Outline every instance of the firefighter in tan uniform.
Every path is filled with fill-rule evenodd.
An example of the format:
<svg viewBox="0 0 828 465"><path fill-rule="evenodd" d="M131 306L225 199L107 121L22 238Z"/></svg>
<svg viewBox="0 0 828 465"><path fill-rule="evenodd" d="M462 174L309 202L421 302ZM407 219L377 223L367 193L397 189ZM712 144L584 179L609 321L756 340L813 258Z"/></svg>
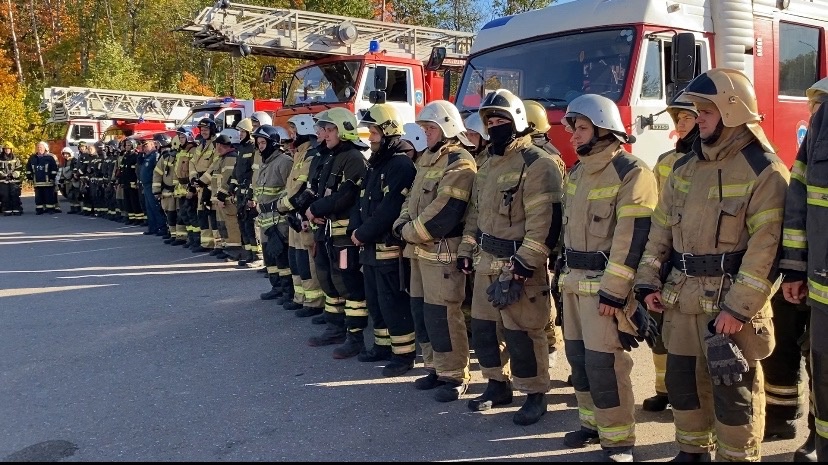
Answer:
<svg viewBox="0 0 828 465"><path fill-rule="evenodd" d="M644 310L640 312L632 293L634 275L646 243L652 212L657 201L657 188L654 176L642 161L623 150L621 144L635 141L626 134L617 106L608 98L592 93L575 98L568 106L564 122L573 135L571 141L580 161L569 174L565 193L563 264L560 280L564 310L563 318L566 356L572 369L572 382L578 402L581 429L565 434L564 442L567 447L581 447L600 440L607 462L632 462L635 440L634 398L630 376L633 364L629 351L638 345L636 328L629 321L643 313L646 323L650 321Z"/></svg>
<svg viewBox="0 0 828 465"><path fill-rule="evenodd" d="M248 261L245 266L254 267L262 262L262 255L264 239L264 235L259 225L258 220L255 220L254 233L257 240L256 245L251 247L255 258L253 261ZM252 169L252 177L250 186L251 192L255 191L259 172L262 162L262 156L257 146L253 152ZM250 116L253 132L263 125L272 125L272 119L269 114L263 111L256 111ZM258 269L257 272L267 273L267 266ZM255 204L255 200L251 200L248 205ZM278 295L282 294L279 291Z"/></svg>
<svg viewBox="0 0 828 465"><path fill-rule="evenodd" d="M506 89L499 89L486 95L478 113L486 124L490 143L487 149L489 156L476 175L461 245L458 251L457 267L466 274L471 274L474 254L479 247L480 258L474 267L475 276L472 309L472 335L475 352L488 385L483 394L469 401L469 409L478 411L512 402L512 386L527 395L524 405L515 413L513 420L518 426L536 423L546 412L545 392L550 388L548 339L544 329L552 319L548 267L548 258L560 234L562 176L551 156L533 144L523 102Z"/></svg>
<svg viewBox="0 0 828 465"><path fill-rule="evenodd" d="M638 296L650 310L664 311L664 341L668 351L666 384L674 418L679 449L678 461L708 461L714 448L718 461L759 461L765 420L764 380L760 360L771 354L774 344L770 299L777 276L777 254L782 233L783 210L789 173L775 154L761 127L754 88L744 73L729 69L712 69L694 79L678 99L694 103L698 112L699 137L690 153L676 161L653 215L653 224L636 281ZM661 263L672 262L672 270L664 283L659 278Z"/></svg>
<svg viewBox="0 0 828 465"><path fill-rule="evenodd" d="M271 290L260 295L261 300L272 300L278 298L292 288L288 258L288 226L286 220L277 210L277 205L288 181L293 162L291 158L283 149L283 145L289 137L284 129L268 125L262 125L254 131L253 135L262 161L255 175L255 186L254 190L255 202L258 213L256 219L257 225L261 230L264 261L271 286Z"/></svg>
<svg viewBox="0 0 828 465"><path fill-rule="evenodd" d="M410 259L411 275L409 285L410 302L415 326L415 334L421 348L424 366L428 375L415 381L415 387L420 390L438 389L433 397L442 403L456 400L467 390L469 379L469 345L466 324L461 308L465 295L465 276L453 266L461 239L463 223L476 170L474 160L461 144L464 128L462 119L456 107L449 102L440 100L427 104L421 111L416 120L425 133L428 148L416 160L417 172L409 194L394 225L395 234L407 243L403 256Z"/></svg>
<svg viewBox="0 0 828 465"><path fill-rule="evenodd" d="M212 229L216 222L215 212L211 208L210 200L211 194L209 186L200 179L211 167L216 156L214 141L217 135L217 127L213 119L205 118L198 123L200 136L189 163L189 172L191 184L195 189L198 223L197 230L199 237L199 243L191 246L191 250L194 254L210 251L215 247Z"/></svg>
<svg viewBox="0 0 828 465"><path fill-rule="evenodd" d="M175 153L171 150L172 138L164 133L154 135L154 137L159 153L154 167L151 187L152 193L158 201L165 215L166 227L161 226L161 229L170 232L174 231L176 220L176 202L174 197L175 179L174 167Z"/></svg>
<svg viewBox="0 0 828 465"><path fill-rule="evenodd" d="M287 310L294 310L297 317L304 318L322 314L325 302L325 295L320 286L311 254L314 243L313 233L303 211L299 211L294 203L301 191L307 188L309 173L312 163L319 153L316 148L317 140L314 128L314 121L310 114L292 116L288 121L288 130L292 138L293 166L284 194L277 205L279 212L285 216L290 228L288 239L289 245L288 257L291 270L294 291L292 302L287 302L282 306Z"/></svg>
<svg viewBox="0 0 828 465"><path fill-rule="evenodd" d="M176 246L183 246L188 249L192 243L192 224L195 220L195 204L189 191L189 164L192 151L195 145L194 139L189 129L179 128L173 138L171 147L174 153L173 172L175 178L174 185L174 196L176 203L176 223L173 236L175 240L170 244Z"/></svg>
<svg viewBox="0 0 828 465"><path fill-rule="evenodd" d="M480 117L479 113L475 112L466 117L464 124L466 128L465 134L471 145L470 152L475 159L478 170L488 156L488 152L485 150L488 145L489 137L487 133L485 125Z"/></svg>
<svg viewBox="0 0 828 465"><path fill-rule="evenodd" d="M211 171L210 178L211 190L214 194L212 200L212 208L217 212L218 238L221 243L221 252L216 255L216 259L236 261L241 257L241 235L237 218L237 206L235 202L235 197L231 195L231 181L238 155L235 145L227 135L221 135L215 141L218 156Z"/></svg>
<svg viewBox="0 0 828 465"><path fill-rule="evenodd" d="M237 158L230 182L231 186L231 194L234 198L237 210L236 219L240 232L242 251L237 264L242 267L257 259L256 254L258 247L255 231L255 222L256 210L250 205L253 199L251 187L253 172L254 153L256 148L252 135L254 130L251 118L245 118L237 123L236 128L239 132L240 141L237 145Z"/></svg>

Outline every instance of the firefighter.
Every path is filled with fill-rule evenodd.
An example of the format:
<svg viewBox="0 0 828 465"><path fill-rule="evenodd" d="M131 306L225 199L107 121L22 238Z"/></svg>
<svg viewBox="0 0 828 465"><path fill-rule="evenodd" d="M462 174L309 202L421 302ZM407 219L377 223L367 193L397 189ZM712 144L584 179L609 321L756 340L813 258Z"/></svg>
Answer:
<svg viewBox="0 0 828 465"><path fill-rule="evenodd" d="M368 312L365 299L364 283L359 262L359 249L352 243L348 233L350 210L358 203L359 195L367 168L365 158L362 152L366 147L360 140L357 130L357 121L352 111L337 107L324 111L316 116L317 124L324 133L324 143L328 150L317 172L316 189L306 190L306 197L317 197L305 211L306 218L319 226L315 234L316 250L315 261L321 286L326 296L325 314L327 327L321 335L310 338L309 346L342 345L333 350L333 358L340 359L353 357L365 351L363 331L368 322Z"/></svg>
<svg viewBox="0 0 828 465"><path fill-rule="evenodd" d="M288 259L291 272L294 292L292 300L287 302L288 294L281 296L283 309L294 311L296 316L301 318L319 315L323 313L325 295L318 282L315 267L311 262L310 252L313 246L313 234L304 215L294 203L303 190L307 188L310 169L318 154L316 147L317 140L314 129L315 124L311 115L304 114L291 117L288 121L288 130L292 141L291 148L294 162L284 194L277 205L279 212L284 215L290 227L288 238Z"/></svg>
<svg viewBox="0 0 828 465"><path fill-rule="evenodd" d="M287 234L288 226L285 219L277 212L277 202L287 183L293 162L289 155L283 151L283 144L289 137L283 128L266 125L262 125L252 133L263 162L258 170L254 190L255 202L258 213L256 219L257 225L263 233L262 238L264 261L272 289L259 297L263 300L272 300L278 298L292 285L287 252Z"/></svg>
<svg viewBox="0 0 828 465"><path fill-rule="evenodd" d="M91 162L90 165L90 182L91 186L90 193L90 201L92 216L101 217L105 216L104 201L104 171L105 167L104 150L105 145L102 141L98 141L90 147Z"/></svg>
<svg viewBox="0 0 828 465"><path fill-rule="evenodd" d="M122 169L125 152L124 151L124 142L123 140L119 142L115 141L117 145L116 149L117 153L112 181L115 188L115 201L117 213L116 221L120 223L125 223L129 220L125 195L124 187L120 180L122 176Z"/></svg>
<svg viewBox="0 0 828 465"><path fill-rule="evenodd" d="M164 242L168 244L174 240L171 233L175 228L177 212L176 211L176 202L174 197L175 181L174 165L175 157L175 153L171 150L172 142L172 138L163 132L152 137L158 147L158 155L156 163L153 170L152 182L151 186L153 195L160 205L160 209L165 216L161 219L165 224L158 229L163 232Z"/></svg>
<svg viewBox="0 0 828 465"><path fill-rule="evenodd" d="M820 162L826 155L826 149L818 146L817 141L824 139L828 131L828 78L824 78L806 90L811 114L809 129L800 146L791 174L791 180L786 199L783 235L783 253L780 266L784 279L781 289L787 305L782 308L777 295L774 301L774 324L777 331L777 346L773 354L762 362L766 372L766 385L768 404L768 426L776 422L769 413L781 414L783 419L790 419L802 406L799 343L810 368L809 376L811 387L811 411L808 416L809 435L805 443L794 452L794 462L828 461L828 369L825 362L828 349L819 337L813 338L813 328L821 328L826 321L828 302L825 274L825 240L820 234L826 224L824 206L819 200L828 190L828 174ZM780 404L786 402L790 405L773 407L773 403ZM803 328L803 317L808 319Z"/></svg>
<svg viewBox="0 0 828 465"><path fill-rule="evenodd" d="M256 211L252 205L253 201L251 186L253 171L253 160L256 147L252 134L254 130L251 118L244 118L235 127L239 130L240 140L237 146L237 156L231 181L232 189L235 196L237 211L237 221L240 232L242 250L238 262L239 267L256 260L259 249L255 233L255 221Z"/></svg>
<svg viewBox="0 0 828 465"><path fill-rule="evenodd" d="M61 152L64 159L64 165L61 169L61 177L64 187L64 191L70 207L66 214L81 214L80 191L81 186L78 162L71 149L64 147Z"/></svg>
<svg viewBox="0 0 828 465"><path fill-rule="evenodd" d="M428 148L426 135L421 126L415 123L405 123L403 126L403 133L402 140L408 142L411 147L411 150L408 154L411 159L416 162L424 151Z"/></svg>
<svg viewBox="0 0 828 465"><path fill-rule="evenodd" d="M473 112L463 121L466 128L466 136L471 144L471 148L470 152L475 158L476 164L479 169L488 156L488 152L485 150L488 145L489 137L482 119L478 112Z"/></svg>
<svg viewBox="0 0 828 465"><path fill-rule="evenodd" d="M227 135L221 135L216 139L217 153L218 157L214 163L210 176L211 191L215 193L212 200L212 208L216 211L219 239L222 247L221 252L216 255L216 259L237 261L240 257L241 250L241 236L237 219L237 206L235 202L235 198L231 196L232 184L231 185L232 176L238 157L238 153L235 145Z"/></svg>
<svg viewBox="0 0 828 465"><path fill-rule="evenodd" d="M475 412L512 402L512 386L527 395L525 403L514 415L513 422L521 426L536 423L546 412L545 394L550 387L548 340L544 329L551 319L550 283L547 268L548 257L560 234L561 214L561 176L551 156L532 144L526 110L522 101L504 88L488 93L478 112L489 134L488 158L476 175L461 245L458 251L457 268L471 275L476 248L480 255L474 268L475 275L472 308L472 338L483 376L488 380L487 388L481 395L469 401L468 407Z"/></svg>
<svg viewBox="0 0 828 465"><path fill-rule="evenodd" d="M48 152L48 144L43 141L37 143L36 148L36 152L29 157L26 168L26 176L28 180L33 182L35 193L36 214L61 212L57 200L55 181L58 173L57 163L55 156Z"/></svg>
<svg viewBox="0 0 828 465"><path fill-rule="evenodd" d="M138 163L138 153L137 155L138 144L136 140L130 137L122 140L122 157L119 169L119 185L123 186L125 208L127 213L127 225L140 225L142 222L142 215L139 198L137 169Z"/></svg>
<svg viewBox="0 0 828 465"><path fill-rule="evenodd" d="M181 165L186 165L189 159L187 150L184 148L187 143L187 135L179 128L170 140L170 168L172 180L172 198L175 222L170 227L170 238L163 241L172 246L186 245L187 241L187 226L186 217L182 219L182 206L183 202L186 198L189 167Z"/></svg>
<svg viewBox="0 0 828 465"><path fill-rule="evenodd" d="M404 254L410 261L411 275L409 284L410 302L417 340L420 344L426 376L415 380L415 388L419 390L436 390L433 398L439 402L452 402L467 391L469 380L469 351L466 321L461 307L465 297L467 277L454 266L476 168L472 157L463 146L465 139L463 121L456 107L448 101L438 100L427 104L420 112L416 120L425 134L426 149L417 159L417 173L410 192L394 225L395 235L407 243Z"/></svg>
<svg viewBox="0 0 828 465"><path fill-rule="evenodd" d="M256 222L254 228L254 233L257 239L258 246L254 249L255 259L251 262L246 263L246 266L254 267L262 263L261 256L264 240L263 232ZM251 122L254 131L262 125L272 125L272 118L265 111L257 111L251 114ZM251 192L255 190L259 169L262 163L262 157L257 147L253 153ZM267 276L267 267L263 266L256 271L263 273Z"/></svg>
<svg viewBox="0 0 828 465"><path fill-rule="evenodd" d="M636 331L629 322L637 313L637 306L632 294L633 278L646 242L650 224L650 217L657 200L657 188L653 174L642 161L623 150L621 145L635 140L626 134L618 109L609 98L587 93L569 103L563 122L572 135L571 141L580 161L569 174L565 194L563 261L560 280L564 313L563 319L566 356L572 369L572 383L576 392L581 423L581 429L565 434L565 446L576 448L594 442L600 442L608 461L632 461L635 438L634 401L630 376L633 363L629 350L637 346Z"/></svg>
<svg viewBox="0 0 828 465"><path fill-rule="evenodd" d="M153 183L154 173L158 162L160 145L155 139L148 139L143 141L142 146L143 157L139 159L140 162L138 170L139 180L141 184L143 193L145 209L148 219L148 230L143 233L145 235L163 235L163 230L167 221L162 216L162 212L159 200L155 195ZM160 198L161 187L159 184L158 189Z"/></svg>
<svg viewBox="0 0 828 465"><path fill-rule="evenodd" d="M181 127L176 130L179 147L176 157L174 169L178 184L177 190L178 194L178 207L176 231L177 240L173 243L190 249L200 244L200 230L198 226L196 186L190 180L190 165L193 155L198 144L190 128Z"/></svg>
<svg viewBox="0 0 828 465"><path fill-rule="evenodd" d="M666 385L674 419L679 450L676 461L709 461L711 452L716 448L718 461L760 461L765 412L763 371L758 361L770 355L775 342L770 300L777 275L777 252L782 234L783 207L789 175L761 128L754 89L748 78L741 71L719 68L702 73L688 85L678 100L695 104L698 115L699 136L689 153L676 161L661 194L636 280L637 297L651 310L664 312L664 342L668 351ZM665 281L660 280L661 264L670 261L673 267Z"/></svg>
<svg viewBox="0 0 828 465"><path fill-rule="evenodd" d="M85 141L80 141L77 146L78 151L78 155L76 159L80 185L81 215L88 216L92 213L91 202L91 188L89 176L89 171L91 162L90 147Z"/></svg>
<svg viewBox="0 0 828 465"><path fill-rule="evenodd" d="M203 118L198 122L199 135L200 139L193 151L189 166L190 185L195 189L195 196L197 208L197 226L193 228L193 232L199 234L199 242L189 248L194 253L212 252L215 246L213 230L217 227L216 212L211 209L211 192L208 185L199 179L211 168L216 156L214 141L217 136L217 127L215 121L210 118Z"/></svg>
<svg viewBox="0 0 828 465"><path fill-rule="evenodd" d="M414 148L402 140L403 122L396 108L386 103L377 103L364 112L360 125L368 127L371 153L361 195L357 206L354 210L348 227L353 245L358 247L364 280L365 298L374 329L374 346L358 357L361 362L389 361L382 370L383 377L401 376L413 368L416 355L415 332L409 297L406 292L409 263L401 256L403 243L392 235L392 227L400 214L402 206L415 178L416 168L407 153Z"/></svg>
<svg viewBox="0 0 828 465"><path fill-rule="evenodd" d="M116 155L112 150L112 143L116 142L112 140L107 143L102 145L101 154L102 152L101 175L101 213L104 218L111 220L115 216L114 193L114 188L112 184L112 177L115 166L115 161Z"/></svg>
<svg viewBox="0 0 828 465"><path fill-rule="evenodd" d="M0 147L0 209L4 216L18 216L22 214L22 207L20 199L20 173L21 163L15 156L13 152L14 148L13 144L9 142L4 142Z"/></svg>

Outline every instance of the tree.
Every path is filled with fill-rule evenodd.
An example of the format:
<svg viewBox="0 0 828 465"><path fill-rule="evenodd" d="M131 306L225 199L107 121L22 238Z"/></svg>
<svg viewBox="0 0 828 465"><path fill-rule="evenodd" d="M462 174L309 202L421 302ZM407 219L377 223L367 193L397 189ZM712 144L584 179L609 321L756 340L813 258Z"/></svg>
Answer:
<svg viewBox="0 0 828 465"><path fill-rule="evenodd" d="M182 76L177 85L177 92L183 94L193 95L214 96L215 94L208 86L200 82L200 80L193 74L185 71Z"/></svg>
<svg viewBox="0 0 828 465"><path fill-rule="evenodd" d="M493 0L491 12L492 11L495 17L509 16L537 9L543 8L552 4L556 0Z"/></svg>
<svg viewBox="0 0 828 465"><path fill-rule="evenodd" d="M127 55L121 45L113 39L106 39L101 42L96 54L90 61L90 67L86 84L91 87L137 91L145 91L151 89L151 84L141 72L139 67L133 60L131 56Z"/></svg>
<svg viewBox="0 0 828 465"><path fill-rule="evenodd" d="M13 143L16 149L13 153L25 163L27 157L33 150L38 133L28 129L31 124L40 125L40 115L25 106L26 91L14 74L8 73L12 66L12 60L7 57L5 51L0 50L0 141Z"/></svg>

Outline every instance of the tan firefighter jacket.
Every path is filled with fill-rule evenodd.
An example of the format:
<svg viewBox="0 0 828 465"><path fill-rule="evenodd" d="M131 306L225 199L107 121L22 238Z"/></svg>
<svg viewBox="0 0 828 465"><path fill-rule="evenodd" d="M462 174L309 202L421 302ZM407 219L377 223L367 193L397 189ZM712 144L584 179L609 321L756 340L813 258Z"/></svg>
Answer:
<svg viewBox="0 0 828 465"><path fill-rule="evenodd" d="M672 172L672 168L675 162L685 154L678 153L676 150L672 150L659 156L656 164L653 169L656 179L659 192L662 191L671 172Z"/></svg>
<svg viewBox="0 0 828 465"><path fill-rule="evenodd" d="M256 220L259 227L264 231L274 225L284 222L283 217L277 212L277 203L288 182L293 164L292 157L278 149L268 158L262 162L255 176L254 196L259 212Z"/></svg>
<svg viewBox="0 0 828 465"><path fill-rule="evenodd" d="M294 160L284 192L280 197L277 203L277 209L281 214L286 214L295 210L294 206L289 202L290 198L299 193L303 187L307 187L307 183L311 164L314 158L318 153L311 142L305 142L296 148L296 152L293 159ZM309 231L299 233L292 229L289 233L289 246L306 249L313 244L313 233ZM305 212L298 212L303 215Z"/></svg>
<svg viewBox="0 0 828 465"><path fill-rule="evenodd" d="M201 181L210 185L210 189L212 193L212 197L222 202L226 201L230 195L230 184L238 152L234 149L223 156L217 155L211 168L201 177Z"/></svg>
<svg viewBox="0 0 828 465"><path fill-rule="evenodd" d="M653 215L652 227L636 280L636 288L662 290L662 301L669 311L678 301L687 302L696 299L700 303L696 313L716 314L721 308L746 323L762 312L759 319L771 317L769 301L777 275L777 255L781 238L785 193L789 179L789 172L775 154L766 152L744 125L737 128L726 128L716 146L710 148L697 139L692 151L678 160L674 165ZM670 274L663 286L659 276L660 265L672 256L691 258L702 255L719 255L727 253L745 253L732 280L719 277L690 277L680 270L686 266L674 260ZM720 297L718 292L724 282Z"/></svg>
<svg viewBox="0 0 828 465"><path fill-rule="evenodd" d="M560 281L565 291L587 296L597 295L620 305L632 303L631 294L637 267L646 244L653 210L657 202L658 196L655 178L652 172L641 160L623 150L618 141L612 141L601 149L596 148L591 155L579 157L579 162L570 172L565 191L563 228L564 232L563 254L566 260ZM575 258L578 252L599 253L603 255L604 270L576 269Z"/></svg>
<svg viewBox="0 0 828 465"><path fill-rule="evenodd" d="M209 170L217 156L214 143L215 137L211 137L209 141L202 141L198 143L191 153L191 157L188 168L189 168L189 179L197 178L196 179L200 178L203 174Z"/></svg>
<svg viewBox="0 0 828 465"><path fill-rule="evenodd" d="M411 188L402 206L399 218L394 223L394 230L402 223L402 238L407 244L404 251L404 256L444 264L453 264L456 260L456 255L463 231L463 223L477 170L474 158L458 142L449 142L435 151L428 149L418 158L416 164L417 172Z"/></svg>
<svg viewBox="0 0 828 465"><path fill-rule="evenodd" d="M531 274L536 270L547 271L547 261L560 233L560 210L562 183L561 174L553 158L545 151L535 146L529 136L523 136L512 142L502 156L492 155L480 168L475 178L469 210L458 255L471 259L480 246L480 256L475 268L476 272L486 275L496 275L512 258ZM513 249L507 254L493 254L487 251L486 241L501 241L512 243Z"/></svg>
<svg viewBox="0 0 828 465"><path fill-rule="evenodd" d="M168 211L174 209L174 200L172 200L174 189L175 178L174 167L175 161L174 154L171 150L167 149L160 153L153 171L153 176L151 189L153 194L161 196L162 209Z"/></svg>
<svg viewBox="0 0 828 465"><path fill-rule="evenodd" d="M189 168L190 162L194 148L188 149L181 148L175 155L174 165L173 169L175 178L174 187L175 197L185 197L188 191L189 175Z"/></svg>

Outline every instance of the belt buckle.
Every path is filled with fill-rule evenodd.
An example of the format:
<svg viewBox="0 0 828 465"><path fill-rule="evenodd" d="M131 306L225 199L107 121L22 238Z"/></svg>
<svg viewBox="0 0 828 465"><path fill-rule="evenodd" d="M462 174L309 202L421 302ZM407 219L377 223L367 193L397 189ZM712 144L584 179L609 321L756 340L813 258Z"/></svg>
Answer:
<svg viewBox="0 0 828 465"><path fill-rule="evenodd" d="M692 278L696 276L690 275L687 271L687 257L692 257L695 255L691 253L683 253L682 252L680 261L682 265L682 269L679 271L682 271L685 275L686 276Z"/></svg>
<svg viewBox="0 0 828 465"><path fill-rule="evenodd" d="M607 255L604 251L598 251L598 252L604 259L605 263L603 268L606 269L609 263L609 259Z"/></svg>

